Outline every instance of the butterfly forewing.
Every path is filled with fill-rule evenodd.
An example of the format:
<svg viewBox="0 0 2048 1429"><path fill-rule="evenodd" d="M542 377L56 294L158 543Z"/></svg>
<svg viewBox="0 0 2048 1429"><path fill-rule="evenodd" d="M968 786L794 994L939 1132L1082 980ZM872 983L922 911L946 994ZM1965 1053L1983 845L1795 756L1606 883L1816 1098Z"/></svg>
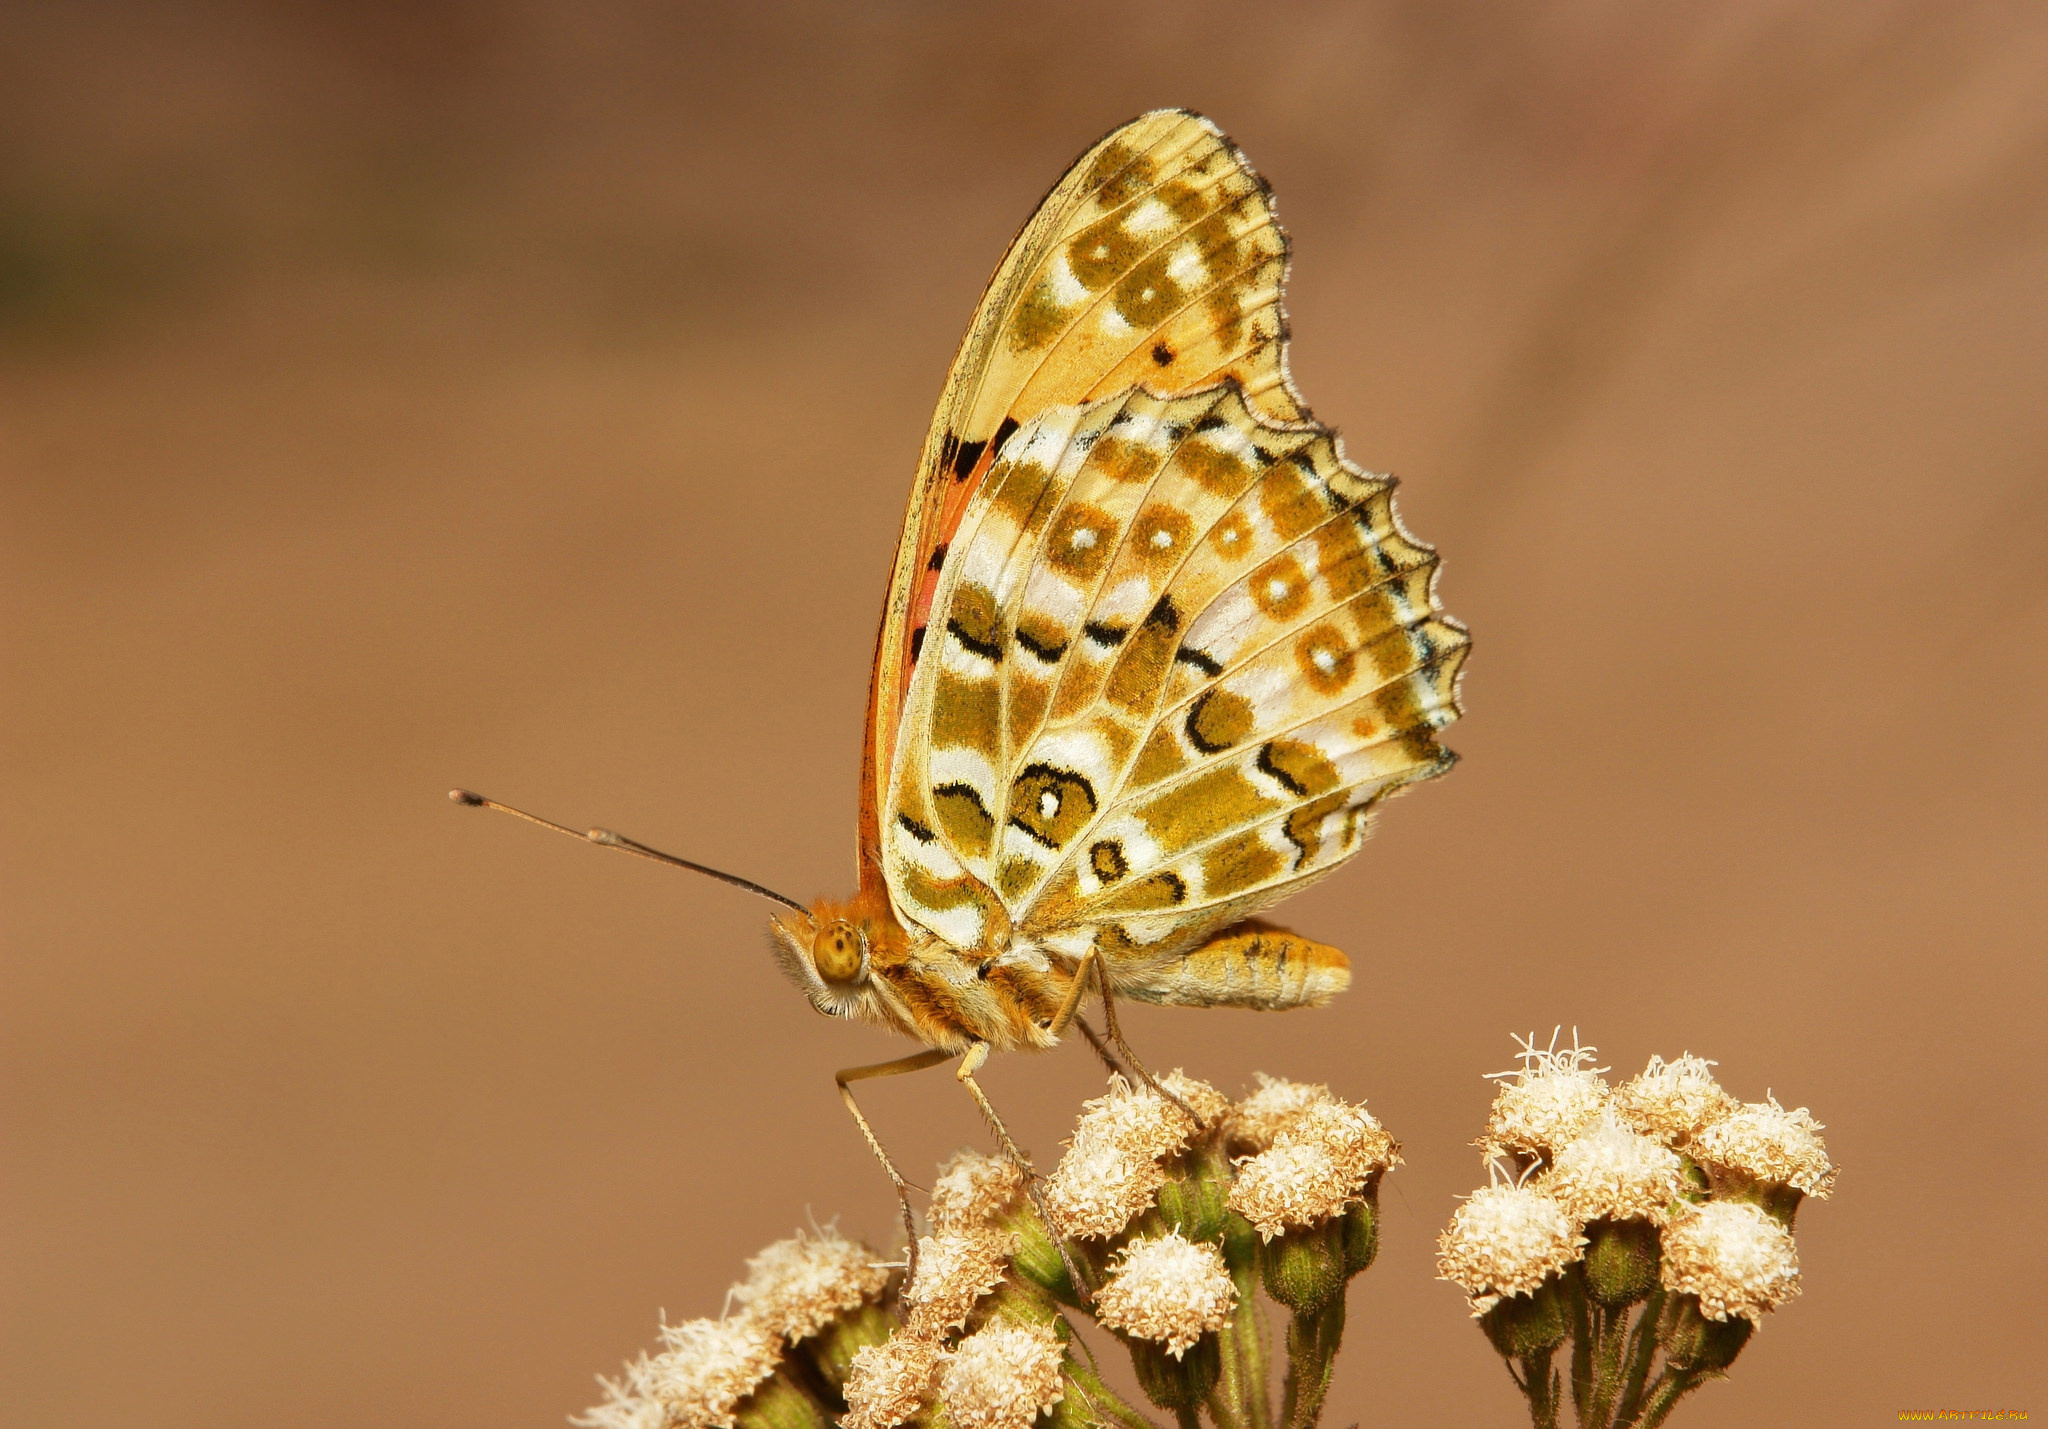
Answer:
<svg viewBox="0 0 2048 1429"><path fill-rule="evenodd" d="M1084 154L1046 197L993 276L953 366L914 482L879 636L870 698L861 833L863 880L879 878L880 806L894 762L897 724L937 591L939 568L1005 437L1053 406L1078 403L1139 385L1168 396L1235 380L1257 410L1282 421L1302 414L1285 372L1281 295L1287 252L1266 188L1230 141L1204 117L1161 110L1126 124Z"/></svg>

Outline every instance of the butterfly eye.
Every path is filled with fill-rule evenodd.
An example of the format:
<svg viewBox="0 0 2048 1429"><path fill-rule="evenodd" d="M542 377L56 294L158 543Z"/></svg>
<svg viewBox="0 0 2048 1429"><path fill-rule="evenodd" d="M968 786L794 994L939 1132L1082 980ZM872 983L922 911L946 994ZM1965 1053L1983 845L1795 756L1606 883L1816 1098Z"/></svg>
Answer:
<svg viewBox="0 0 2048 1429"><path fill-rule="evenodd" d="M866 938L855 925L844 920L836 920L821 927L814 939L812 951L813 962L822 978L835 983L849 983L858 979L865 969Z"/></svg>

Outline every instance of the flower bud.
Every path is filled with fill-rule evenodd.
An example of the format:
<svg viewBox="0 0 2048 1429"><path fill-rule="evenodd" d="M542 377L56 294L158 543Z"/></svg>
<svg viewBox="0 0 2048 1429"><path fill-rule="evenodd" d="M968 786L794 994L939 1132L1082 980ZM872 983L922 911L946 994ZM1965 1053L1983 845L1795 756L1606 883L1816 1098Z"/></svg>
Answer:
<svg viewBox="0 0 2048 1429"><path fill-rule="evenodd" d="M894 1331L896 1323L880 1307L869 1305L844 1315L795 1348L805 1355L834 1390L842 1389L854 1357L863 1349L885 1343Z"/></svg>
<svg viewBox="0 0 2048 1429"><path fill-rule="evenodd" d="M1586 1226L1588 1241L1583 1258L1587 1286L1598 1302L1613 1307L1627 1306L1646 1298L1658 1284L1660 1244L1657 1227L1643 1220L1601 1221Z"/></svg>
<svg viewBox="0 0 2048 1429"><path fill-rule="evenodd" d="M733 1419L734 1429L831 1429L831 1419L823 1405L809 1393L779 1373L767 1380L739 1405Z"/></svg>
<svg viewBox="0 0 2048 1429"><path fill-rule="evenodd" d="M1223 1234L1229 1189L1230 1169L1219 1151L1212 1149L1187 1154L1173 1162L1173 1174L1158 1188L1156 1210L1164 1224L1187 1240L1200 1243L1217 1241Z"/></svg>
<svg viewBox="0 0 2048 1429"><path fill-rule="evenodd" d="M1501 1298L1480 1317L1480 1325L1497 1352L1508 1360L1517 1360L1553 1349L1565 1340L1568 1330L1568 1319L1557 1280L1548 1280L1528 1294Z"/></svg>
<svg viewBox="0 0 2048 1429"><path fill-rule="evenodd" d="M1156 1407L1174 1411L1196 1411L1204 1404L1222 1372L1219 1345L1216 1335L1205 1334L1177 1358L1162 1345L1142 1339L1125 1339L1141 1389Z"/></svg>
<svg viewBox="0 0 2048 1429"><path fill-rule="evenodd" d="M1672 1297L1658 1321L1658 1340L1673 1368L1713 1374L1725 1370L1740 1353L1754 1329L1754 1321L1738 1316L1717 1320L1703 1314L1698 1296L1683 1294Z"/></svg>
<svg viewBox="0 0 2048 1429"><path fill-rule="evenodd" d="M1016 1246L1010 1261L1011 1270L1022 1280L1069 1306L1080 1306L1084 1300L1081 1292L1073 1283L1066 1264L1044 1222L1026 1200L999 1224L1014 1236ZM1079 1264L1092 1268L1095 1257L1080 1242L1068 1241L1068 1250Z"/></svg>
<svg viewBox="0 0 2048 1429"><path fill-rule="evenodd" d="M1355 1202L1347 1208L1343 1222L1344 1267L1347 1277L1359 1274L1368 1268L1376 1257L1378 1245L1376 1186L1369 1186L1365 1199Z"/></svg>
<svg viewBox="0 0 2048 1429"><path fill-rule="evenodd" d="M1264 1284L1275 1301L1302 1315L1318 1311L1342 1294L1347 1279L1346 1220L1339 1218L1306 1227L1291 1228L1264 1245L1260 1255Z"/></svg>

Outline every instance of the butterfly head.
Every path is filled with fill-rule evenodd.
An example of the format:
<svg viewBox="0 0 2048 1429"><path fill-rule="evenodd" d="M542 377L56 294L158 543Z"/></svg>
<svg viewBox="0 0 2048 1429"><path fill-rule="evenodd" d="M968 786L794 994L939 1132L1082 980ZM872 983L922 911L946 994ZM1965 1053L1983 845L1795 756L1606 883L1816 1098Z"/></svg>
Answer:
<svg viewBox="0 0 2048 1429"><path fill-rule="evenodd" d="M888 937L885 926L858 905L821 901L808 910L778 913L770 922L771 947L786 974L804 990L818 1012L843 1018L873 1016L875 992L870 979L873 961Z"/></svg>

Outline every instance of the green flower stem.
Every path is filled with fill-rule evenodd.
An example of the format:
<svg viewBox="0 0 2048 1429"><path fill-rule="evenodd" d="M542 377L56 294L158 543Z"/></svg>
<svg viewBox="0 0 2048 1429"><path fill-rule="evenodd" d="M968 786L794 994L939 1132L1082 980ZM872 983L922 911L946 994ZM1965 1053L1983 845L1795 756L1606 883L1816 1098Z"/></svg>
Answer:
<svg viewBox="0 0 2048 1429"><path fill-rule="evenodd" d="M1285 1383L1282 1416L1286 1429L1309 1429L1317 1423L1332 1376L1335 1356L1341 1340L1346 1311L1346 1298L1340 1293L1319 1310L1294 1315L1287 1334L1289 1368Z"/></svg>
<svg viewBox="0 0 2048 1429"><path fill-rule="evenodd" d="M1532 1429L1558 1429L1560 1377L1552 1364L1556 1349L1555 1345L1520 1358L1522 1372L1518 1376L1510 1365L1509 1372L1530 1405Z"/></svg>
<svg viewBox="0 0 2048 1429"><path fill-rule="evenodd" d="M1640 1422L1643 1429L1656 1429L1666 1420L1681 1398L1699 1385L1706 1376L1705 1372L1697 1370L1674 1369L1667 1367L1652 1387L1645 1401L1643 1417Z"/></svg>
<svg viewBox="0 0 2048 1429"><path fill-rule="evenodd" d="M1633 1425L1640 1412L1649 1372L1656 1350L1656 1328L1663 1310L1665 1293L1661 1286L1652 1292L1641 1308L1640 1315L1632 1333L1626 1357L1622 1393L1614 1421L1618 1429Z"/></svg>
<svg viewBox="0 0 2048 1429"><path fill-rule="evenodd" d="M1064 1368L1068 1384L1068 1391L1048 1415L1048 1429L1160 1429L1154 1422L1111 1390L1102 1380L1092 1363L1070 1357Z"/></svg>
<svg viewBox="0 0 2048 1429"><path fill-rule="evenodd" d="M1563 1279L1564 1294L1572 1327L1571 1393L1575 1415L1580 1425L1586 1426L1594 1423L1589 1414L1589 1403L1592 1397L1594 1336L1593 1323L1598 1311L1587 1291L1581 1265L1572 1265Z"/></svg>
<svg viewBox="0 0 2048 1429"><path fill-rule="evenodd" d="M1597 1338L1593 1358L1593 1384L1587 1412L1580 1422L1589 1429L1605 1429L1610 1423L1624 1375L1625 1352L1629 1336L1629 1316L1626 1307L1609 1307L1595 1304L1591 1312Z"/></svg>
<svg viewBox="0 0 2048 1429"><path fill-rule="evenodd" d="M1256 1232L1242 1216L1230 1212L1222 1225L1222 1251L1237 1294L1237 1303L1230 1320L1218 1332L1222 1373L1207 1407L1219 1429L1271 1429L1271 1411L1268 1393L1269 1353L1264 1311L1258 1296L1259 1281Z"/></svg>

